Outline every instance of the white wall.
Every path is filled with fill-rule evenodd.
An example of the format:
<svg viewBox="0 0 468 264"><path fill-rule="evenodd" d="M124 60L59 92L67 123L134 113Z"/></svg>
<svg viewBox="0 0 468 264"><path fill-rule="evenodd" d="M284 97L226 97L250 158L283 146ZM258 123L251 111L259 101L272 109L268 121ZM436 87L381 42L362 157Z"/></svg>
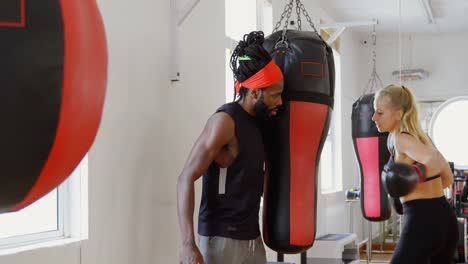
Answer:
<svg viewBox="0 0 468 264"><path fill-rule="evenodd" d="M166 180L158 182L165 190L161 196L168 201L170 221L162 223L158 228L166 231L166 235L158 238L158 244L165 244L172 257L160 262L158 261L152 263L177 263L180 246L179 229L177 222L176 199L176 182L192 147L205 125L207 120L225 100L225 39L224 1L214 0L199 1L199 3L181 27L181 43L185 43L180 51L181 63L181 81L173 84L169 89L164 99L164 105L166 109L164 124L165 136L161 140L163 150L161 167L156 174ZM195 232L197 232L197 219L200 202L202 178L196 182L194 222ZM166 237L170 237L175 243L166 244Z"/></svg>
<svg viewBox="0 0 468 264"><path fill-rule="evenodd" d="M89 161L89 240L57 247L44 248L11 255L0 256L0 263L17 264L43 263L52 264L131 264L176 263L180 246L176 210L176 181L192 143L200 132L207 118L224 101L224 1L211 0L201 1L181 27L182 50L180 50L182 81L173 85L169 80L170 51L169 32L170 1L135 0L131 1L118 0L108 1L99 1L106 28L109 51L109 80L102 122L97 138L90 152Z"/></svg>

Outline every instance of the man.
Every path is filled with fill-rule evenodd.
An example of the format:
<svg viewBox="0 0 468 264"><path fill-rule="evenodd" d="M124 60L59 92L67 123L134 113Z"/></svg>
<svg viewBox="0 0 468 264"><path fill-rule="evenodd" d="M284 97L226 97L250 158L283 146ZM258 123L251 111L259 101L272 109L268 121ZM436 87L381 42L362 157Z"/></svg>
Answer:
<svg viewBox="0 0 468 264"><path fill-rule="evenodd" d="M183 246L179 262L185 264L200 263L220 263L224 264L235 263L266 263L265 249L260 234L258 217L264 178L264 147L259 122L276 115L279 107L282 103L281 94L283 90L283 74L262 45L264 41L263 31L256 31L244 36L243 40L239 42L231 57L231 65L236 83L236 92L238 99L234 102L223 105L209 119L204 129L193 148L178 180L178 214ZM193 222L194 200L194 182L203 174L203 187L198 228L198 248L195 242Z"/></svg>

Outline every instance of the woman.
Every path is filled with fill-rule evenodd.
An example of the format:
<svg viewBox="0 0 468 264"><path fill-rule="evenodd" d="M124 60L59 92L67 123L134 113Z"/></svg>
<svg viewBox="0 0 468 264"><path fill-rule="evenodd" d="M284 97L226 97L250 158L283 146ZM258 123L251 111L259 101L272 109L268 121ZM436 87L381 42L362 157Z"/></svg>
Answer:
<svg viewBox="0 0 468 264"><path fill-rule="evenodd" d="M375 112L372 118L380 132L390 132L387 143L391 156L387 166L394 167L400 163L409 168L414 167L413 171L419 171L419 182L412 187L410 192L400 197L402 203L405 221L400 238L390 263L406 264L431 263L453 263L458 233L458 226L455 214L445 198L443 190L453 183L453 176L448 163L432 143L428 136L422 130L418 118L416 103L410 90L403 86L390 85L380 90L376 93L374 104ZM401 179L409 179L408 175L396 175ZM417 169L416 165L422 169ZM399 188L404 186L395 186Z"/></svg>

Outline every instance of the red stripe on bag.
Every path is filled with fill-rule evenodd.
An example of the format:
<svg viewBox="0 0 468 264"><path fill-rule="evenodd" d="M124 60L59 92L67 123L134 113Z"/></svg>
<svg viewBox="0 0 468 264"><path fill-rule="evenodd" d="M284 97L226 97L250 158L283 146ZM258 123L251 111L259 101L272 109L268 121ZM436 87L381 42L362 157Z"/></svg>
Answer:
<svg viewBox="0 0 468 264"><path fill-rule="evenodd" d="M290 104L290 174L290 243L293 245L303 246L312 244L315 236L315 196L316 188L315 184L317 155L318 150L321 140L322 134L327 132L322 130L325 124L329 106L320 104L305 102L291 101Z"/></svg>
<svg viewBox="0 0 468 264"><path fill-rule="evenodd" d="M363 187L364 207L365 215L368 217L381 217L381 203L380 199L381 195L380 190L380 181L379 158L379 137L370 137L368 138L358 138L356 139L359 156L362 167L364 183L362 183Z"/></svg>

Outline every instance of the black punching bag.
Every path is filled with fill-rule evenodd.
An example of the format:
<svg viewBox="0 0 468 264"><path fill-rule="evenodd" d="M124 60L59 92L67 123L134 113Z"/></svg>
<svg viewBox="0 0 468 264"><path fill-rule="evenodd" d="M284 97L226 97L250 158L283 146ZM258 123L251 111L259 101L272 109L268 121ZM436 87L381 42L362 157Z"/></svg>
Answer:
<svg viewBox="0 0 468 264"><path fill-rule="evenodd" d="M281 38L282 32L276 32L267 37L264 45L283 72L284 80L283 105L275 118L268 123L263 130L267 154L266 174L264 192L263 225L263 234L265 243L272 249L278 252L291 254L305 251L314 244L316 229L317 185L317 174L320 155L328 132L333 104L334 90L334 64L332 50L321 38L316 32L288 30L286 34L286 44L282 43L277 44Z"/></svg>
<svg viewBox="0 0 468 264"><path fill-rule="evenodd" d="M55 188L69 176L88 151L95 137L100 121L104 101L107 73L107 52L104 28L95 0L0 0L0 110L2 125L0 132L1 149L0 160L0 213L16 211L34 202Z"/></svg>
<svg viewBox="0 0 468 264"><path fill-rule="evenodd" d="M382 185L381 176L384 165L389 161L389 152L387 146L388 133L380 133L372 119L374 112L374 94L366 94L359 99L353 104L352 115L352 137L356 156L359 164L361 183L361 207L363 216L370 221L383 221L388 219L391 215L391 209L387 193Z"/></svg>

